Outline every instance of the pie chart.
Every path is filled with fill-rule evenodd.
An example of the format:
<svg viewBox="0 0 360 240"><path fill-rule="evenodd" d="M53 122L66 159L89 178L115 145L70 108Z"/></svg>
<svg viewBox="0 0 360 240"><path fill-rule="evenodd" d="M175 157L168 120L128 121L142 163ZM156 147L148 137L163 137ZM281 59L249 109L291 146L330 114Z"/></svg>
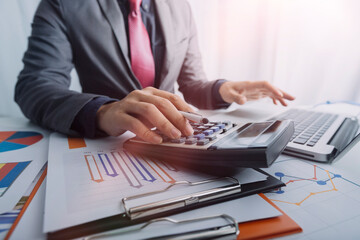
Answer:
<svg viewBox="0 0 360 240"><path fill-rule="evenodd" d="M0 131L0 153L5 152L17 150L30 146L40 141L43 137L43 135L37 132L27 131Z"/></svg>

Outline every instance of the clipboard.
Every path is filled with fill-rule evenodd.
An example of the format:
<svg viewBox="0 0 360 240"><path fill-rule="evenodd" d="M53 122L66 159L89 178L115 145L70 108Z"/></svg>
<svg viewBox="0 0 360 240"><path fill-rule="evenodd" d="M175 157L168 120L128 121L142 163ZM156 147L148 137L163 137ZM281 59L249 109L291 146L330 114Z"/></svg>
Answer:
<svg viewBox="0 0 360 240"><path fill-rule="evenodd" d="M220 215L210 216L192 219L187 219L179 221L171 218L160 218L151 220L138 227L124 230L124 229L115 230L90 236L84 238L84 240L93 240L106 238L111 237L122 237L122 235L127 233L140 231L146 228L154 223L161 222L166 222L179 225L189 223L193 223L217 218L221 218L228 223L225 225L210 227L204 229L200 229L193 231L185 232L177 234L165 235L160 234L155 237L150 237L149 239L165 240L166 239L189 239L215 239L219 238L224 239L229 239L236 240L240 232L239 227L236 220L232 217L225 214Z"/></svg>
<svg viewBox="0 0 360 240"><path fill-rule="evenodd" d="M215 228L214 226L190 231L186 231L176 234L159 234L156 236L149 237L149 239L155 239L159 240L168 239L214 239L218 238L225 239L241 240L262 239L267 239L279 237L302 232L301 227L292 219L263 194L262 193L258 195L261 197L271 205L282 213L282 215L277 217L246 222L237 224L231 216L225 214L185 220L179 221L169 218L155 219L133 229L122 229L98 234L84 238L87 240L94 240L100 238L114 237L118 238L123 237L122 234L128 234L137 231L147 230L148 226L160 222L166 222L179 225L189 223L193 223L207 220L209 219L222 218L228 222L228 225L219 225Z"/></svg>
<svg viewBox="0 0 360 240"><path fill-rule="evenodd" d="M67 239L76 238L93 235L104 232L151 221L153 219L163 218L171 215L218 203L258 193L266 192L283 186L285 184L278 179L259 169L254 169L267 176L267 180L263 181L245 184L235 183L233 180L231 184L215 190L216 194L213 196L214 189L210 189L205 195L205 201L195 201L191 198L185 200L176 199L178 202L182 200L182 204L176 205L178 204L173 205L174 199L171 199L170 204L164 204L171 207L164 210L166 211L157 211L155 206L159 207L159 203L155 203L150 206L138 206L141 208L134 209L126 208L125 213L105 218L100 219L61 230L53 232L47 234L48 239ZM129 197L121 200L122 204L125 202L125 208L127 205L127 201L134 198L134 196ZM219 180L219 178L206 180L206 182ZM188 183L183 183L189 185L195 184L187 182ZM135 198L142 197L144 195L139 195ZM196 194L203 196L201 192ZM203 183L194 183L198 185ZM140 211L140 217L137 215ZM145 210L146 214L143 213ZM231 177L229 177L230 182Z"/></svg>

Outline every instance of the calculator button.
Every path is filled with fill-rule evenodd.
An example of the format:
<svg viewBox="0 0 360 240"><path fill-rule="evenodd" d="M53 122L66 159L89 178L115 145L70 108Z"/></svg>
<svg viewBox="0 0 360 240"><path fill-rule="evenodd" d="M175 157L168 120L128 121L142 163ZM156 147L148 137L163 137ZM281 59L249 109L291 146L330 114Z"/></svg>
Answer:
<svg viewBox="0 0 360 240"><path fill-rule="evenodd" d="M195 129L200 130L205 130L209 128L205 126L204 126L200 126Z"/></svg>
<svg viewBox="0 0 360 240"><path fill-rule="evenodd" d="M190 144L195 144L197 141L197 139L195 138L189 138L191 139L187 139L185 142L185 144L192 145Z"/></svg>
<svg viewBox="0 0 360 240"><path fill-rule="evenodd" d="M174 143L184 143L186 139L184 138L181 138L177 139L171 139L171 141L169 142Z"/></svg>
<svg viewBox="0 0 360 240"><path fill-rule="evenodd" d="M202 133L206 135L204 136L208 136L214 133L213 132L212 130L211 130L206 130Z"/></svg>
<svg viewBox="0 0 360 240"><path fill-rule="evenodd" d="M206 123L208 124L204 124L203 126L208 127L213 127L215 125L211 123Z"/></svg>
<svg viewBox="0 0 360 240"><path fill-rule="evenodd" d="M215 126L218 127L220 129L224 129L225 128L225 124L219 124Z"/></svg>
<svg viewBox="0 0 360 240"><path fill-rule="evenodd" d="M205 134L196 134L198 135L194 135L193 137L199 140L200 140L205 138Z"/></svg>
<svg viewBox="0 0 360 240"><path fill-rule="evenodd" d="M163 142L171 142L172 139L166 136L162 136L163 140Z"/></svg>
<svg viewBox="0 0 360 240"><path fill-rule="evenodd" d="M204 138L207 139L210 141L212 141L216 139L217 138L214 134L214 136L208 136Z"/></svg>
<svg viewBox="0 0 360 240"><path fill-rule="evenodd" d="M231 124L231 122L230 121L226 121L222 123L226 126L232 125Z"/></svg>
<svg viewBox="0 0 360 240"><path fill-rule="evenodd" d="M209 139L201 139L203 140L199 140L197 143L197 145L201 145L199 146L206 145L208 142L209 144Z"/></svg>
<svg viewBox="0 0 360 240"><path fill-rule="evenodd" d="M202 133L202 131L200 130L194 130L194 135L197 135Z"/></svg>
<svg viewBox="0 0 360 240"><path fill-rule="evenodd" d="M214 131L212 132L217 132L221 129L218 127L213 127L209 129L212 130Z"/></svg>

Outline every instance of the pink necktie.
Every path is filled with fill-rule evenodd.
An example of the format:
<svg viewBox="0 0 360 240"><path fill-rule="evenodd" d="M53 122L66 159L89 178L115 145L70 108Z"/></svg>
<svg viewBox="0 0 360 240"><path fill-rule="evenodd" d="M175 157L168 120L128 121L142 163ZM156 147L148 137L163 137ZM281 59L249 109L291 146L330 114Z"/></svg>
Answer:
<svg viewBox="0 0 360 240"><path fill-rule="evenodd" d="M140 9L140 5L143 0L129 0L130 6L130 12L128 17L129 35L130 46L131 62L132 69L135 75L140 82L143 88L154 85L155 71L155 66L153 57L151 47L149 36L147 31L142 21Z"/></svg>

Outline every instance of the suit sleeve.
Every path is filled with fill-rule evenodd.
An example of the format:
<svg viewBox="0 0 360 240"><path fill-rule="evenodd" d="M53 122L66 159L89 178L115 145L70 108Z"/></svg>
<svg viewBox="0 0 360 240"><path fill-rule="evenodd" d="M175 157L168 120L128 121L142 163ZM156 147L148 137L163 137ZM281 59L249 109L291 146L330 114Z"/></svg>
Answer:
<svg viewBox="0 0 360 240"><path fill-rule="evenodd" d="M93 99L98 97L97 95L80 93L69 90L71 78L70 73L73 68L73 55L71 46L71 42L67 33L67 28L62 13L60 0L42 0L35 14L32 26L32 32L28 44L28 48L23 57L24 68L19 74L17 83L15 89L15 99L25 116L34 122L46 128L67 134L77 135L77 133L71 129L71 125L78 112L89 102Z"/></svg>
<svg viewBox="0 0 360 240"><path fill-rule="evenodd" d="M223 83L223 80L208 81L203 69L201 54L199 49L198 42L198 37L196 27L189 4L186 2L188 9L189 31L189 42L187 51L184 62L181 69L180 74L178 79L179 89L183 94L186 101L201 109L213 109L224 108L230 105L224 102L218 92L219 86L220 85L216 83Z"/></svg>

